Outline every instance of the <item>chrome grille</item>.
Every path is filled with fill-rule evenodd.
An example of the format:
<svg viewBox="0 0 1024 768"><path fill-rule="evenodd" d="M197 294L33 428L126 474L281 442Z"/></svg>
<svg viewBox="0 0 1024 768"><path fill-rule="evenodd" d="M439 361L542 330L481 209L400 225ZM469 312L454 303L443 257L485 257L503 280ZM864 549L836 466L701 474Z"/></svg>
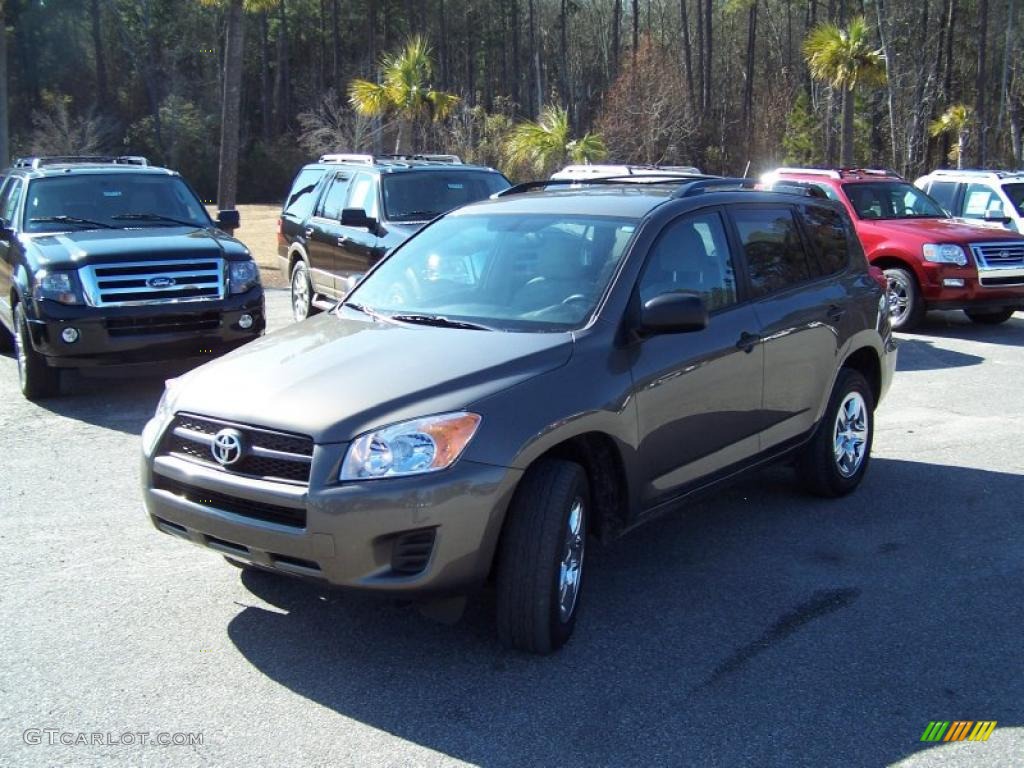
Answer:
<svg viewBox="0 0 1024 768"><path fill-rule="evenodd" d="M197 301L224 298L226 284L223 258L218 257L172 260L102 264L91 265L81 268L80 274L88 302L94 306L109 306Z"/></svg>
<svg viewBox="0 0 1024 768"><path fill-rule="evenodd" d="M1018 242L1008 242L971 245L976 259L980 265L991 267L1011 266L1016 267L1024 266L1024 241Z"/></svg>
<svg viewBox="0 0 1024 768"><path fill-rule="evenodd" d="M975 243L970 246L977 266L980 286L994 288L1008 286L1024 285L1024 241L999 241L986 243Z"/></svg>
<svg viewBox="0 0 1024 768"><path fill-rule="evenodd" d="M169 455L230 474L265 480L308 485L313 449L313 440L308 437L187 414L178 414L167 429L161 444L160 455ZM233 428L241 432L244 446L242 458L226 468L214 460L211 450L213 439L217 432L225 428Z"/></svg>

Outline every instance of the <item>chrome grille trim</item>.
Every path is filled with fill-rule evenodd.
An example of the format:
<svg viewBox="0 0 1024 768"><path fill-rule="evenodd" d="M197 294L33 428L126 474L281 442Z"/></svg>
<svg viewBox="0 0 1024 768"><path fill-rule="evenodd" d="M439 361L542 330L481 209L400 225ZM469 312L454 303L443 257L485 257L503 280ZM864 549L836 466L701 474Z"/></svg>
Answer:
<svg viewBox="0 0 1024 768"><path fill-rule="evenodd" d="M1024 285L1024 241L995 241L969 244L978 270L979 282L982 287L1002 287L1018 285Z"/></svg>
<svg viewBox="0 0 1024 768"><path fill-rule="evenodd" d="M137 262L117 262L83 266L79 272L87 303L92 306L101 307L158 304L171 304L224 299L227 289L225 262L221 255L183 259ZM153 287L148 282L160 278L168 278L174 281L174 285Z"/></svg>

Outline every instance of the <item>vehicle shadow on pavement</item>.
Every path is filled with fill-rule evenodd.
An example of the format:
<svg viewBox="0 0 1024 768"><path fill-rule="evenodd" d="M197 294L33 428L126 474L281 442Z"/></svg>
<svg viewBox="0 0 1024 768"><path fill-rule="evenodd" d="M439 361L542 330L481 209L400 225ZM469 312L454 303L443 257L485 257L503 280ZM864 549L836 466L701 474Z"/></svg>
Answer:
<svg viewBox="0 0 1024 768"><path fill-rule="evenodd" d="M62 396L39 401L38 405L60 416L128 434L140 435L145 424L152 416L163 391L165 379L182 371L169 369L153 373L98 377L81 375L77 372L65 372L61 386Z"/></svg>
<svg viewBox="0 0 1024 768"><path fill-rule="evenodd" d="M980 356L956 351L937 346L932 341L910 338L900 340L898 346L897 371L916 371L935 370L980 365L986 359Z"/></svg>
<svg viewBox="0 0 1024 768"><path fill-rule="evenodd" d="M914 329L910 335L952 339L1018 347L1024 346L1024 312L1019 312L1011 319L999 325L986 325L973 323L961 312L930 312L920 326ZM900 337L902 344L905 337Z"/></svg>
<svg viewBox="0 0 1024 768"><path fill-rule="evenodd" d="M233 644L257 669L283 686L342 715L446 755L480 765L881 765L927 749L919 740L930 719L997 720L1001 729L1021 725L1020 629L1023 624L1020 498L1024 487L1021 475L876 458L859 493L834 502L795 493L790 470L779 467L757 475L682 513L652 523L606 549L590 548L587 592L574 639L559 653L543 659L505 651L493 637L493 598L486 594L473 601L462 623L448 627L429 622L408 606L329 590L266 573L244 572L244 585L270 607L245 606L226 629ZM930 748L985 750L986 761L1000 750L999 729L991 742Z"/></svg>

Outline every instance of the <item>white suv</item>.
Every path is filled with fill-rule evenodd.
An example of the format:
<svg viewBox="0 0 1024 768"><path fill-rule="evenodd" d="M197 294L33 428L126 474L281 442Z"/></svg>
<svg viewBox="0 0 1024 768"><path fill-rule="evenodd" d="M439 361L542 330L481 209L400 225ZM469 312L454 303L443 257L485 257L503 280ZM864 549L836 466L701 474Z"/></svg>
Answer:
<svg viewBox="0 0 1024 768"><path fill-rule="evenodd" d="M1024 233L1024 172L968 170L937 170L918 179L915 184L930 195L955 217L1002 226L1012 230Z"/></svg>

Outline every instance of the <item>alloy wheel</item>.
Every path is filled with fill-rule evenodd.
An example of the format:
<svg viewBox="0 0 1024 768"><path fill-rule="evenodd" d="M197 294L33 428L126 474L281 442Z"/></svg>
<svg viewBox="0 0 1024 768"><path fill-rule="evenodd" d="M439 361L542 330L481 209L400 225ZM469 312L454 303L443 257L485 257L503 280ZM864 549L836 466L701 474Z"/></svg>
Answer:
<svg viewBox="0 0 1024 768"><path fill-rule="evenodd" d="M296 321L301 321L308 318L310 302L310 289L308 280L304 269L298 266L293 273L291 287L293 307L293 314Z"/></svg>
<svg viewBox="0 0 1024 768"><path fill-rule="evenodd" d="M834 429L834 456L837 470L845 478L853 477L864 462L868 440L868 415L865 400L859 392L853 391L846 395L838 409Z"/></svg>
<svg viewBox="0 0 1024 768"><path fill-rule="evenodd" d="M890 316L893 324L898 325L905 320L911 309L912 290L903 277L899 275L887 274L887 278Z"/></svg>
<svg viewBox="0 0 1024 768"><path fill-rule="evenodd" d="M583 500L577 496L573 502L567 520L563 553L559 571L559 615L562 622L567 622L572 616L575 609L579 593L585 549L585 541L583 525L585 515Z"/></svg>

